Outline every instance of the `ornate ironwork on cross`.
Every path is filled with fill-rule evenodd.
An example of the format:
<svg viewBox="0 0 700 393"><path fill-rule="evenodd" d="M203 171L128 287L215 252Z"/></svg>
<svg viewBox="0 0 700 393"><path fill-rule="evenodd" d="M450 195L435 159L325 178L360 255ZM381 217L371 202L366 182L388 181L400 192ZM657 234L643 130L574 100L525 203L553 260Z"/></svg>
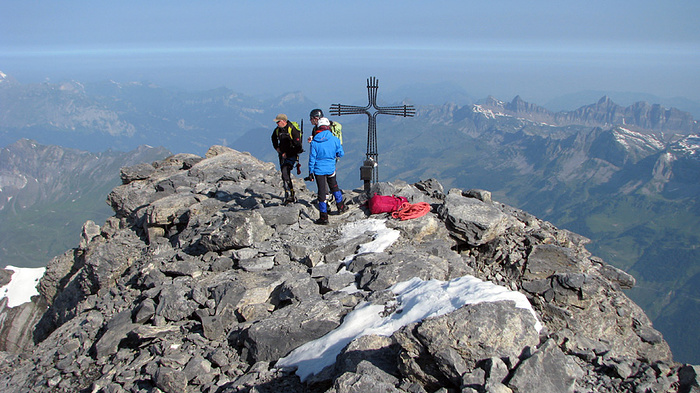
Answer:
<svg viewBox="0 0 700 393"><path fill-rule="evenodd" d="M369 103L364 107L336 104L331 105L330 110L331 114L339 116L357 114L366 114L368 117L368 126L367 149L366 158L360 170L360 177L364 182L365 191L369 193L370 183L375 183L379 181L378 174L378 158L376 124L376 116L382 114L409 117L413 117L416 113L415 109L412 105L390 106L381 107L376 104L378 86L378 79L370 76L367 80L368 97Z"/></svg>

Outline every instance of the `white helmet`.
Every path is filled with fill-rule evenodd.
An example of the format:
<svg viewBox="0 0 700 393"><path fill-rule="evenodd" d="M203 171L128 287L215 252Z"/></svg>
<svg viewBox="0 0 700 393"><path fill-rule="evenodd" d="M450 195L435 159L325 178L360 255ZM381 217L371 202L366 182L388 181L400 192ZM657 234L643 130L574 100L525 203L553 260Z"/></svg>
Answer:
<svg viewBox="0 0 700 393"><path fill-rule="evenodd" d="M330 126L330 122L328 118L323 117L318 120L318 126Z"/></svg>

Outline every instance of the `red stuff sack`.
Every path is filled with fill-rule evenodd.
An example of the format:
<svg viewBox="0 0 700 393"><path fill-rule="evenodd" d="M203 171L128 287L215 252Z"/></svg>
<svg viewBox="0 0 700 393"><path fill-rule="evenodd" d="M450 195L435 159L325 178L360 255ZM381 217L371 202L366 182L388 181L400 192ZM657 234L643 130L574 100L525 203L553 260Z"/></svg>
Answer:
<svg viewBox="0 0 700 393"><path fill-rule="evenodd" d="M401 207L403 203L407 203L408 199L406 197L390 196L385 196L376 194L371 197L367 203L371 214L375 214L395 212Z"/></svg>

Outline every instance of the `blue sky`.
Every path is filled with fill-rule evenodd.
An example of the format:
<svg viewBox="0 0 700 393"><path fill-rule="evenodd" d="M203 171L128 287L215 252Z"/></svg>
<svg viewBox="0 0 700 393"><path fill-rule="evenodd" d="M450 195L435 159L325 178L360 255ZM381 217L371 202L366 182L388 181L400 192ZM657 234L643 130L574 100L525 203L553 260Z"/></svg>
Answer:
<svg viewBox="0 0 700 393"><path fill-rule="evenodd" d="M113 79L119 81L146 80L162 85L197 90L224 86L245 94L275 96L297 90L320 103L347 101L345 97L364 98L366 77L379 77L381 91L419 84L446 82L459 87L477 99L490 94L507 101L516 95L539 104L558 96L585 90L640 92L668 98L683 96L700 102L700 24L696 23L700 10L700 1L493 1L199 1L0 1L0 70L25 83L73 79L84 81Z"/></svg>

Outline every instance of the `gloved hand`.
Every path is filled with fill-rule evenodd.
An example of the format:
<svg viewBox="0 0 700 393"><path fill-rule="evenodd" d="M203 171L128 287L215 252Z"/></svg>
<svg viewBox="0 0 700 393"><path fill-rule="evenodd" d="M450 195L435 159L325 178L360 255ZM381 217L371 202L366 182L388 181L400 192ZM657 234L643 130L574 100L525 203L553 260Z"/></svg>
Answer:
<svg viewBox="0 0 700 393"><path fill-rule="evenodd" d="M309 181L313 182L314 180L314 174L312 173L310 174L308 174L310 175L304 178L305 181Z"/></svg>
<svg viewBox="0 0 700 393"><path fill-rule="evenodd" d="M299 163L297 163L296 167L297 175L300 175L301 173L301 164Z"/></svg>

